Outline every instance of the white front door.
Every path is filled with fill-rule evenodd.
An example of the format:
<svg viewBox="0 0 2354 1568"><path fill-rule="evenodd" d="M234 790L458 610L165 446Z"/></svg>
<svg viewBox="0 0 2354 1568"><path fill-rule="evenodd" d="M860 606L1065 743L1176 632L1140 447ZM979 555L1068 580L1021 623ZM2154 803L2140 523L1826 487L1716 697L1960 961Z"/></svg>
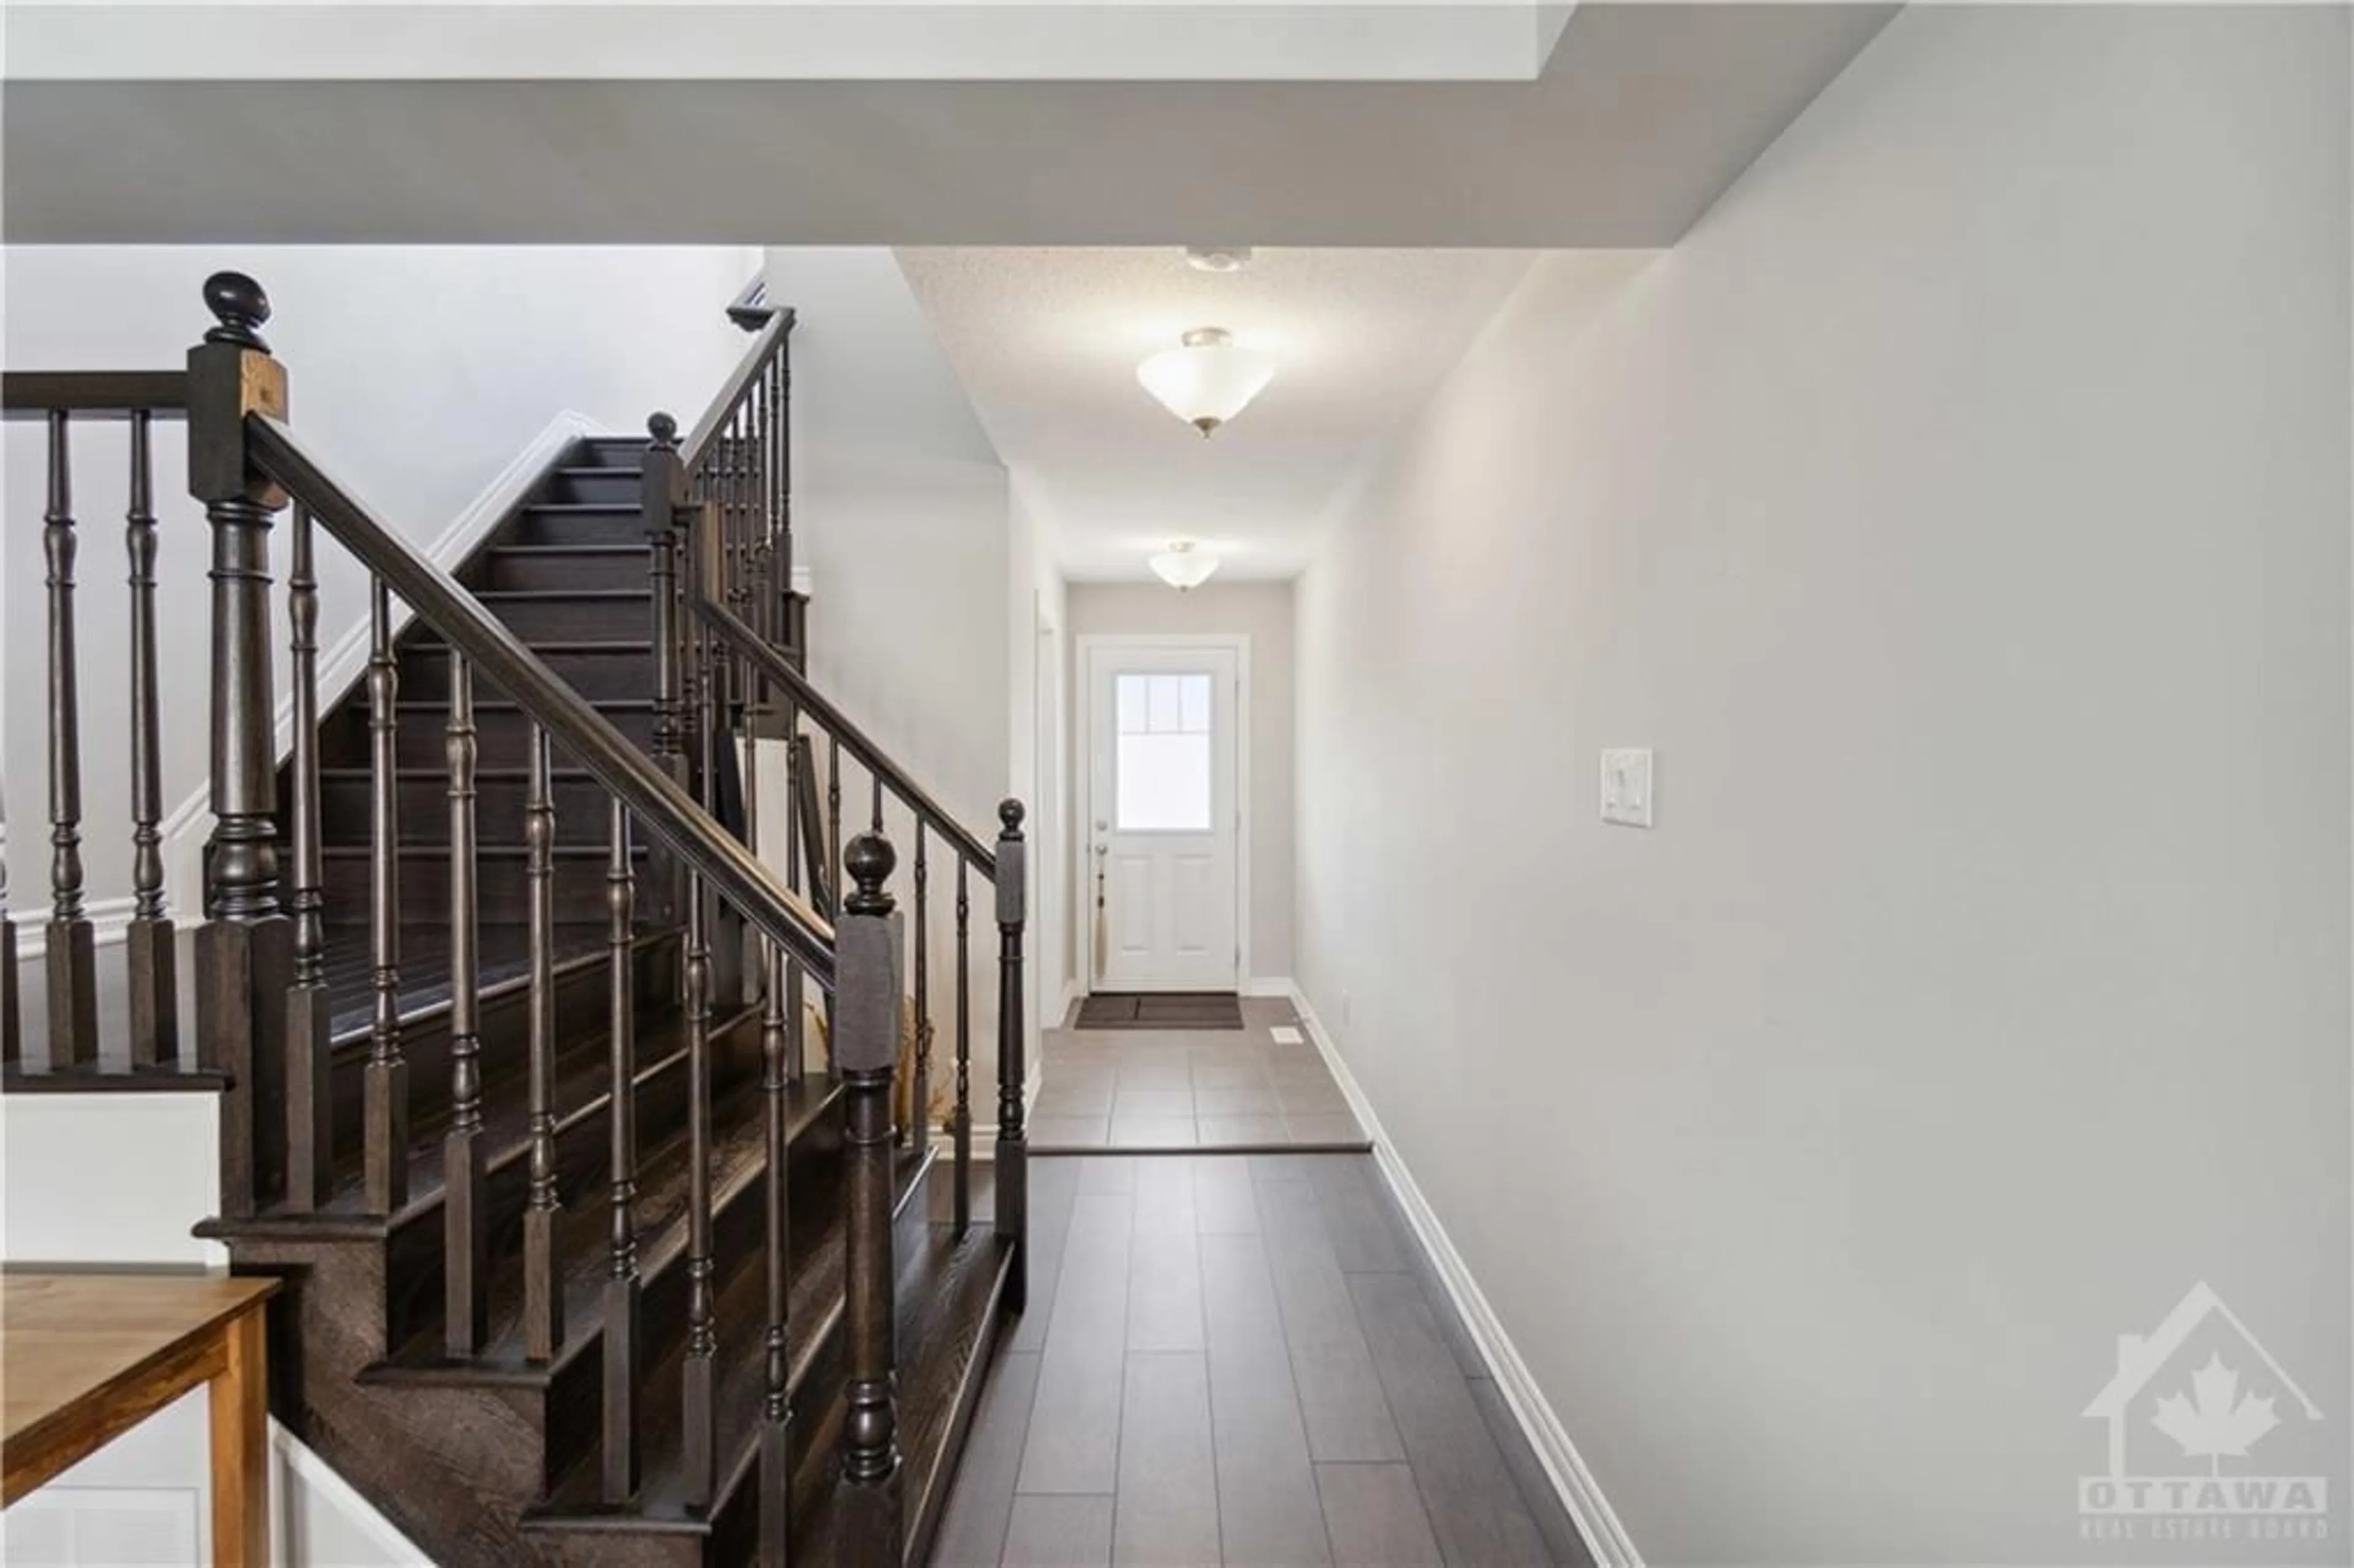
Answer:
<svg viewBox="0 0 2354 1568"><path fill-rule="evenodd" d="M1096 646L1088 658L1091 938L1097 991L1233 991L1238 989L1237 887L1239 797L1237 746L1237 658L1232 647Z"/></svg>

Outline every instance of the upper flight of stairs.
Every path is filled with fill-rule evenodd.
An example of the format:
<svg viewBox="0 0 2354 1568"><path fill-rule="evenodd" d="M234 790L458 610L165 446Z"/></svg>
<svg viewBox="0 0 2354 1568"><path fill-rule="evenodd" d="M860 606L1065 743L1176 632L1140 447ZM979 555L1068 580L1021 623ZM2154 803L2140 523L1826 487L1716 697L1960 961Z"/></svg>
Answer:
<svg viewBox="0 0 2354 1568"><path fill-rule="evenodd" d="M737 301L751 343L690 431L657 413L649 437L575 441L450 575L331 473L288 417L290 372L260 336L270 305L255 280L224 271L204 284L211 322L179 369L8 373L0 412L47 427L45 561L50 847L39 1041L21 1030L16 917L0 908L0 1075L11 1088L203 1089L218 1097L219 1214L203 1224L240 1270L284 1277L270 1317L271 1412L440 1565L906 1563L924 1558L998 1333L1024 1305L1023 808L1003 801L993 842L958 821L805 677L807 599L791 587L789 311ZM78 619L72 467L129 459L128 712L78 698L85 620ZM207 687L210 835L200 897L168 907L160 845L160 705ZM317 550L340 546L412 622L376 640L368 674L343 693L317 690ZM135 912L122 944L123 1010L101 1008L80 845L86 831L130 840ZM158 554L210 546L209 665L165 670L154 630ZM128 730L128 812L84 823L80 735L101 717ZM150 425L186 420L188 492L204 506L205 534L154 526ZM762 757L793 758L784 864L751 853ZM995 1093L998 1128L986 1179L976 1174L972 1098ZM277 749L275 688L285 679L300 715L291 755ZM974 1084L969 1051L994 1034L998 1083Z"/></svg>
<svg viewBox="0 0 2354 1568"><path fill-rule="evenodd" d="M641 1275L642 1487L627 1504L605 1503L600 1488L610 1200L607 797L586 771L555 760L557 1132L566 1334L554 1359L535 1365L524 1356L520 1249L530 1141L525 1108L526 714L477 682L482 1031L493 1273L489 1331L480 1354L453 1359L444 1351L442 1139L450 1122L449 771L443 751L451 652L440 637L415 624L398 638L400 1001L412 1113L409 1200L391 1216L369 1215L361 1184L361 1078L371 1027L369 713L364 681L325 712L321 726L321 832L333 1014L334 1196L314 1213L275 1207L207 1227L228 1245L236 1268L293 1275L293 1317L279 1325L280 1416L440 1563L728 1563L752 1561L758 1520L753 1469L764 1389L762 1022L755 1002L724 1001L714 1009L712 1182L718 1334L719 1497L706 1510L682 1502L678 1369L686 1340L687 1066L676 924L641 916L634 936L638 1168L632 1214ZM595 438L568 450L455 574L509 629L642 748L650 743L654 669L648 556L641 509L642 440ZM957 1234L926 1142L917 1139L896 1158L902 1475L911 1561L928 1539L994 1334L1012 1251L984 1223ZM842 1088L817 1062L788 1093L795 1559L828 1563L842 1410L844 1223Z"/></svg>

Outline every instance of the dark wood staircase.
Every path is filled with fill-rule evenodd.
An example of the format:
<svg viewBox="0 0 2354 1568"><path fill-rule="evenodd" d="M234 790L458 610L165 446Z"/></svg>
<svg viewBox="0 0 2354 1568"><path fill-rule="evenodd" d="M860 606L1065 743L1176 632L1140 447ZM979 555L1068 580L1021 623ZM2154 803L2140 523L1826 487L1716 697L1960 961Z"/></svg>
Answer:
<svg viewBox="0 0 2354 1568"><path fill-rule="evenodd" d="M1021 864L1018 805L993 850L970 834L803 681L781 474L786 318L763 328L696 440L595 438L574 444L445 583L387 539L250 396L208 421L200 349L179 404L151 398L135 420L189 413L191 447L228 446L232 482L208 496L217 534L251 524L254 501L281 488L295 503L295 682L314 681L301 633L312 532L334 535L387 585L370 675L328 702L274 774L266 821L222 800L196 963L203 1062L223 1080L224 1213L201 1229L227 1245L236 1269L289 1278L272 1330L273 1413L440 1564L874 1563L923 1560L1001 1323L1021 1308L1020 906L988 887ZM991 1216L977 1218L961 1012L956 1097L936 1153L929 1113L891 1120L905 1008L912 1011L919 1084L930 1072L927 849L954 854L957 1006L969 1009L967 874L997 896L1001 1126ZM845 749L872 779L875 832L852 844L849 896L831 892L842 790L795 816L786 867L758 865L733 742L746 732L820 736L836 780ZM245 387L281 376L253 333L268 310L247 280L207 285ZM270 726L248 687L220 705L215 748L249 768ZM885 795L914 825L915 909L894 918ZM274 835L283 902L217 846L239 842L242 819ZM11 388L8 412L64 419L70 387ZM795 801L814 801L811 747L796 740ZM416 617L391 635L394 597Z"/></svg>

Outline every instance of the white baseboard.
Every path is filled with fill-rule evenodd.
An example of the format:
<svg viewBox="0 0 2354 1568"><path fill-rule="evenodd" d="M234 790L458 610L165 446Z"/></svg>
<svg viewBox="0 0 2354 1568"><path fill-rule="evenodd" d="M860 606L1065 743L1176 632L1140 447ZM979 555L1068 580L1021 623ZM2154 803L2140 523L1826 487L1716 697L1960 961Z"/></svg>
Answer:
<svg viewBox="0 0 2354 1568"><path fill-rule="evenodd" d="M567 409L553 418L423 550L435 564L448 569L461 563L494 526L505 519L559 454L577 440L609 433L598 420ZM196 918L202 908L203 850L211 828L208 785L180 801L161 824L168 909L176 917ZM369 652L369 627L365 606L355 619L319 652L317 683L323 714L364 675ZM275 715L275 750L281 760L291 748L292 735L292 693L280 698ZM411 610L395 599L395 635L411 620Z"/></svg>
<svg viewBox="0 0 2354 1568"><path fill-rule="evenodd" d="M1253 976L1245 980L1241 995L1255 998L1289 998L1299 995L1297 983L1288 977L1262 977Z"/></svg>
<svg viewBox="0 0 2354 1568"><path fill-rule="evenodd" d="M122 943L135 907L134 898L127 896L91 900L85 905L85 915L93 927L93 944L101 948ZM17 950L20 962L33 962L46 955L48 910L45 905L16 909L13 916L17 924Z"/></svg>
<svg viewBox="0 0 2354 1568"><path fill-rule="evenodd" d="M1602 1568L1643 1568L1640 1554L1613 1510L1432 1209L1306 996L1295 984L1288 993L1324 1062L1373 1147L1376 1163L1445 1285L1456 1308L1593 1557Z"/></svg>
<svg viewBox="0 0 2354 1568"><path fill-rule="evenodd" d="M323 1502L333 1508L345 1532L356 1536L372 1555L370 1565L419 1565L429 1568L432 1560L322 1458L271 1417L269 1423L271 1464L273 1561L288 1563L316 1560L321 1544L302 1538L315 1532L305 1529L307 1510ZM353 1542L338 1539L332 1547L347 1557ZM298 1490L307 1494L300 1506L294 1499Z"/></svg>

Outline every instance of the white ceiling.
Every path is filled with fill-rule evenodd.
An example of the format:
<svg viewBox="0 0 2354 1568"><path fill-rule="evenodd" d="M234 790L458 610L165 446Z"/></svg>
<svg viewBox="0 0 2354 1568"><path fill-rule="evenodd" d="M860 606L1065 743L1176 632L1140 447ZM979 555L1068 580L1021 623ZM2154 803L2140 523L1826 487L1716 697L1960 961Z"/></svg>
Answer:
<svg viewBox="0 0 2354 1568"><path fill-rule="evenodd" d="M1886 21L1888 5L1583 4L1506 14L1553 40L1536 79L776 79L723 50L738 79L398 79L413 56L385 44L366 79L130 79L168 34L148 6L1 7L11 79L0 99L0 198L11 243L673 243L967 245L1177 245L1219 236L1291 246L1655 247L1672 243ZM199 5L169 11L217 17L220 47L254 70L304 69L270 24L276 6ZM112 79L21 79L21 64L69 58ZM542 6L509 5L497 17L542 45L552 39ZM451 59L466 56L402 5L365 19L415 27ZM341 6L304 37L376 39ZM1222 37L1220 16L1183 12L1202 38ZM1327 26L1299 51L1322 60L1334 46ZM546 58L579 70L578 54L551 48Z"/></svg>
<svg viewBox="0 0 2354 1568"><path fill-rule="evenodd" d="M173 0L164 4L9 1L4 18L6 76L18 80L715 79L1015 80L1530 80L1539 74L1572 7L1563 0L798 0L711 4L705 0L414 0L393 5L376 0Z"/></svg>
<svg viewBox="0 0 2354 1568"><path fill-rule="evenodd" d="M1303 567L1321 514L1371 447L1421 405L1528 269L1531 253L1496 250L1261 249L1245 272L1215 276L1189 268L1178 249L902 249L900 264L998 451L1042 503L1062 567L1076 578L1132 578L1146 575L1144 557L1173 537L1194 537L1220 552L1226 577L1288 577ZM1229 426L1205 440L1146 395L1134 377L1136 363L1197 326L1228 328L1238 343L1274 353L1280 366L1270 387Z"/></svg>

